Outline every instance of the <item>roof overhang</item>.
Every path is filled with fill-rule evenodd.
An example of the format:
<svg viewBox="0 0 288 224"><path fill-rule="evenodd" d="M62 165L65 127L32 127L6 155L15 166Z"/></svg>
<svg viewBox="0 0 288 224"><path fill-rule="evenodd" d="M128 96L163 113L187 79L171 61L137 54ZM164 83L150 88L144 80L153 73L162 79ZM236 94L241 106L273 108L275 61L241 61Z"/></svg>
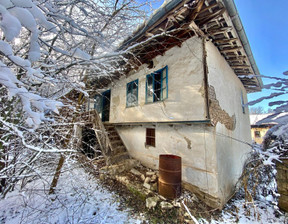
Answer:
<svg viewBox="0 0 288 224"><path fill-rule="evenodd" d="M145 63L149 64L153 58L159 55L163 55L167 50L175 46L181 46L184 41L194 36L201 36L213 42L238 77L241 81L248 92L253 92L260 91L263 85L261 78L253 75L260 75L243 27L233 0L170 0L165 3L152 15L150 19L137 30L124 42L118 50L120 51L127 52L126 56L127 60L123 64L127 73Z"/></svg>

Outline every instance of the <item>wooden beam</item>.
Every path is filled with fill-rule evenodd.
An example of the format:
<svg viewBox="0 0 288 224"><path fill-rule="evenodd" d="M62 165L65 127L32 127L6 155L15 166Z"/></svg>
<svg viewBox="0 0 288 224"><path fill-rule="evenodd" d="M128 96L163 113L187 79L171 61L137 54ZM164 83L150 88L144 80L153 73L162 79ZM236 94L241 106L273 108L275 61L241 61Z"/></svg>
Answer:
<svg viewBox="0 0 288 224"><path fill-rule="evenodd" d="M224 53L237 51L242 49L242 47L240 46L238 47L237 47L225 49L220 50L221 53Z"/></svg>
<svg viewBox="0 0 288 224"><path fill-rule="evenodd" d="M236 38L231 38L229 39L214 39L213 42L220 44L230 43L234 41L238 41L240 39Z"/></svg>
<svg viewBox="0 0 288 224"><path fill-rule="evenodd" d="M215 28L208 30L207 29L207 33L209 33L211 35L215 35L221 33L227 32L233 29L231 28L233 27L229 26L227 27Z"/></svg>
<svg viewBox="0 0 288 224"><path fill-rule="evenodd" d="M168 17L172 15L174 15L174 17L177 17L177 15L175 15L175 11L176 12L181 8L182 8L184 4L186 4L188 0L184 1L183 1L179 4L172 10L169 12L164 16L162 17L164 18L159 19L156 23L149 28L148 31L149 33L152 29L153 30L159 26L160 24L164 22L165 24L165 19L166 21Z"/></svg>
<svg viewBox="0 0 288 224"><path fill-rule="evenodd" d="M196 22L198 22L200 27L204 24L223 15L223 14L226 10L227 9L223 8L222 9L210 15L203 17L199 18L198 17Z"/></svg>
<svg viewBox="0 0 288 224"><path fill-rule="evenodd" d="M194 21L197 17L201 11L202 8L205 1L206 0L199 0L196 6L190 14L185 20L189 22L192 21Z"/></svg>
<svg viewBox="0 0 288 224"><path fill-rule="evenodd" d="M230 61L244 60L248 58L244 55L240 56L231 56L227 55L227 59L225 60Z"/></svg>
<svg viewBox="0 0 288 224"><path fill-rule="evenodd" d="M236 74L237 76L248 75L253 74L250 72L237 72Z"/></svg>
<svg viewBox="0 0 288 224"><path fill-rule="evenodd" d="M235 69L244 68L250 68L250 65L231 65L231 68Z"/></svg>
<svg viewBox="0 0 288 224"><path fill-rule="evenodd" d="M194 31L197 36L205 37L206 36L204 32L198 27L194 21L192 21L189 25L190 28Z"/></svg>
<svg viewBox="0 0 288 224"><path fill-rule="evenodd" d="M209 10L215 7L220 5L217 3L215 3L202 9L199 13L199 14L203 14L202 13L207 11L207 10L211 11Z"/></svg>

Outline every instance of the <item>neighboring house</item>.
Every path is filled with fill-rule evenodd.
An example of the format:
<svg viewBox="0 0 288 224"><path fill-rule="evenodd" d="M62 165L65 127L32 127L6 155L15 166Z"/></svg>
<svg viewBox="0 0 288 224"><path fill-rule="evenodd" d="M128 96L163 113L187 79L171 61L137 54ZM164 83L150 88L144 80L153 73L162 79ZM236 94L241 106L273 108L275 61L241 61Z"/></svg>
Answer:
<svg viewBox="0 0 288 224"><path fill-rule="evenodd" d="M182 178L184 187L194 192L204 201L211 206L221 208L234 192L235 185L241 174L244 162L248 153L251 149L245 142L251 142L249 115L249 111L244 105L247 101L247 93L261 90L262 83L259 77L248 78L244 75L259 74L243 28L233 1L229 0L183 1L171 0L161 7L146 24L139 28L119 49L123 51L130 47L131 53L127 57L127 63L123 65L123 70L128 72L124 75L118 75L108 86L105 92L90 100L90 107L99 110L103 122L115 126L130 155L149 167L158 170L159 154L172 154L182 157ZM134 43L138 46L131 48Z"/></svg>
<svg viewBox="0 0 288 224"><path fill-rule="evenodd" d="M282 132L287 132L281 129L277 131L276 130L280 128L282 126L287 124L287 118L288 112L274 112L276 113L260 114L254 114L250 115L251 131L252 138L256 143L261 144L262 144L265 136L269 129L271 129L270 132L270 138L272 137L273 140L273 135L280 135L287 136L280 133Z"/></svg>
<svg viewBox="0 0 288 224"><path fill-rule="evenodd" d="M264 139L263 138L268 130L276 124L278 124L271 120L269 121L263 122L263 119L267 120L265 119L273 114L271 113L267 113L269 114L251 114L250 116L251 132L252 140L261 145Z"/></svg>

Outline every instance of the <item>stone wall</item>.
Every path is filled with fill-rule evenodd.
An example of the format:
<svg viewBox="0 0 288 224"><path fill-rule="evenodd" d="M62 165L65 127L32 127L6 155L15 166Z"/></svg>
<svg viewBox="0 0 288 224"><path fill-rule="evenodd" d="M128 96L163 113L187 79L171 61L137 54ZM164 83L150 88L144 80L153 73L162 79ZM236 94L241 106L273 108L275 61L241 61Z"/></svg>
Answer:
<svg viewBox="0 0 288 224"><path fill-rule="evenodd" d="M277 162L277 180L278 192L280 195L278 203L279 208L280 208L285 211L288 212L288 159L282 159L282 164L281 162Z"/></svg>

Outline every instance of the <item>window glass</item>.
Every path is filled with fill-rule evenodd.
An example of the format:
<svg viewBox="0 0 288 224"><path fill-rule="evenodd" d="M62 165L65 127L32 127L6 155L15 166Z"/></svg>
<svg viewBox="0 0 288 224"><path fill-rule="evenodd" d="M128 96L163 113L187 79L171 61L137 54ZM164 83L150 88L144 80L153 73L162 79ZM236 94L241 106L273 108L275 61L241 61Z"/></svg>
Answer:
<svg viewBox="0 0 288 224"><path fill-rule="evenodd" d="M168 72L168 68L166 65L165 67L151 74L147 75L146 80L146 103L148 103L160 101L166 99L168 96L168 76L167 78Z"/></svg>
<svg viewBox="0 0 288 224"><path fill-rule="evenodd" d="M168 80L167 78L168 70L167 66L163 69L162 74L162 93L161 91L162 100L166 99L168 96Z"/></svg>
<svg viewBox="0 0 288 224"><path fill-rule="evenodd" d="M127 84L127 95L126 106L129 107L136 106L138 103L138 79L136 80L131 82Z"/></svg>
<svg viewBox="0 0 288 224"><path fill-rule="evenodd" d="M261 136L260 131L255 131L254 133L256 138L260 138Z"/></svg>
<svg viewBox="0 0 288 224"><path fill-rule="evenodd" d="M156 143L155 133L155 129L153 128L147 128L146 131L146 144L147 146L151 146L155 147Z"/></svg>
<svg viewBox="0 0 288 224"><path fill-rule="evenodd" d="M157 72L155 73L154 74L154 97L153 102L155 102L161 100L161 90L162 88L161 79L162 81L161 76L162 76L161 72Z"/></svg>
<svg viewBox="0 0 288 224"><path fill-rule="evenodd" d="M102 111L102 95L96 95L94 99L94 109L97 110L98 113L101 113Z"/></svg>
<svg viewBox="0 0 288 224"><path fill-rule="evenodd" d="M153 102L154 91L153 84L153 76L151 75L147 75L146 82L146 102L148 103Z"/></svg>

